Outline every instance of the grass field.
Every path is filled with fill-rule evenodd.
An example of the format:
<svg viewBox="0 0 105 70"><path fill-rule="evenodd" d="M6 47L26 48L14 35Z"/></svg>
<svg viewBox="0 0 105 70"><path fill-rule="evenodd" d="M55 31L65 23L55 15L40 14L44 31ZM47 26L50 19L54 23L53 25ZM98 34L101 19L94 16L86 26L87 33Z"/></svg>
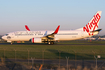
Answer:
<svg viewBox="0 0 105 70"><path fill-rule="evenodd" d="M97 55L101 55L101 59L105 59L105 45L101 45L105 43L105 41L90 41L92 42L86 41L67 41L65 42L60 42L56 45L47 45L43 44L45 45L39 44L41 45L36 44L38 45L34 44L28 45L25 44L23 45L24 44L20 45L22 44L16 45L0 45L0 57L11 58L18 58L27 59L33 57L35 57L37 59L60 59L58 58L62 59L65 59L66 56L73 60L77 59L78 60L83 60L83 59L87 60L85 59L89 60L94 59L94 54L95 56ZM70 44L72 45L69 45Z"/></svg>

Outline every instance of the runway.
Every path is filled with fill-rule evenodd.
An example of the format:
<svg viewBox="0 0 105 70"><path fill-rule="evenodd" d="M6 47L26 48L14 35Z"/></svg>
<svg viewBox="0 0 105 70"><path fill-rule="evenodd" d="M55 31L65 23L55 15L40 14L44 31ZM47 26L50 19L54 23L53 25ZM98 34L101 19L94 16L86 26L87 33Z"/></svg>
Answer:
<svg viewBox="0 0 105 70"><path fill-rule="evenodd" d="M47 45L49 44L40 43L42 44L38 43L12 43L14 44L8 43L0 43L0 45ZM94 44L89 43L87 44L56 44L58 43L54 44L55 45L105 45L105 44L96 44L98 43Z"/></svg>

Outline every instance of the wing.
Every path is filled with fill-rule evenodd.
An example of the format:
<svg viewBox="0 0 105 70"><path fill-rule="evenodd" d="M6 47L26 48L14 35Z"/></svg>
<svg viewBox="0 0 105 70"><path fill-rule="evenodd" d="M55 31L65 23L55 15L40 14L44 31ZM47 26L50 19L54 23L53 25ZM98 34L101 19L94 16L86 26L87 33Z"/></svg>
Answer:
<svg viewBox="0 0 105 70"><path fill-rule="evenodd" d="M47 36L47 30L45 33L43 37L41 38L44 39L54 39L54 35L58 33L60 26L60 24L52 34L48 34Z"/></svg>

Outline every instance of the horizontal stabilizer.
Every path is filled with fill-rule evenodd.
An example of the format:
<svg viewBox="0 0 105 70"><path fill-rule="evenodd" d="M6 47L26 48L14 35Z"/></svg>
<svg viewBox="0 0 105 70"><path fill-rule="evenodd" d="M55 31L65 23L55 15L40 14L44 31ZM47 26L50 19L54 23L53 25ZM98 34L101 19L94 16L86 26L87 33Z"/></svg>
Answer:
<svg viewBox="0 0 105 70"><path fill-rule="evenodd" d="M98 29L91 32L97 32L98 30L98 32L102 30L103 29Z"/></svg>

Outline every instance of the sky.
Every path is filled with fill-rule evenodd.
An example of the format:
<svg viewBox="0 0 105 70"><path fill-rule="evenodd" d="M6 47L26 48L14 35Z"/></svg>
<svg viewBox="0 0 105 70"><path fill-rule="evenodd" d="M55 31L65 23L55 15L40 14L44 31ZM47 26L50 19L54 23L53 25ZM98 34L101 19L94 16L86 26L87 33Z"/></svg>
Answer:
<svg viewBox="0 0 105 70"><path fill-rule="evenodd" d="M99 34L100 35L105 35L105 0L0 0L0 35L2 35L10 32L19 31L25 31L25 25L28 25L30 29L30 30L34 31L39 30L54 30L56 29L59 24L60 26L60 30L64 30L77 29L85 26L95 14L98 11L102 11L102 14L99 26L102 30Z"/></svg>

